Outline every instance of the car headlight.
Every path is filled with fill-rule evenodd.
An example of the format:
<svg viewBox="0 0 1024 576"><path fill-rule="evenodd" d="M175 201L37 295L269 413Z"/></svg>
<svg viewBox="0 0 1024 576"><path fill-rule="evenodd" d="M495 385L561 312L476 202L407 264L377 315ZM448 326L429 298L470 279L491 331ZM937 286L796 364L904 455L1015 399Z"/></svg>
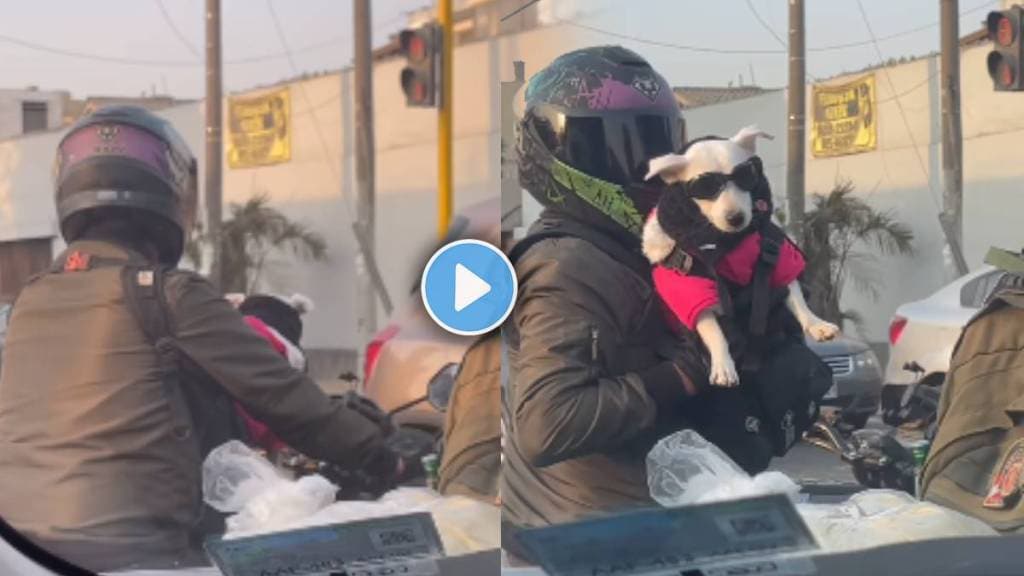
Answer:
<svg viewBox="0 0 1024 576"><path fill-rule="evenodd" d="M880 363L876 354L871 349L853 356L853 361L855 369L860 370L871 369L880 370Z"/></svg>

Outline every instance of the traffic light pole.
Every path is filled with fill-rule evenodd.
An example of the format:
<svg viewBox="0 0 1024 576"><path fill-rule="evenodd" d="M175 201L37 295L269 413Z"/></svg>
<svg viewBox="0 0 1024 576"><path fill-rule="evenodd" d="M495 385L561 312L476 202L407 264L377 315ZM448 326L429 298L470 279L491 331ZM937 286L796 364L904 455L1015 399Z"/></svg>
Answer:
<svg viewBox="0 0 1024 576"><path fill-rule="evenodd" d="M452 0L438 0L438 18L441 30L441 83L438 122L438 235L440 240L446 236L451 217L453 200L452 189L452 104L453 97L452 84L453 61L452 12Z"/></svg>
<svg viewBox="0 0 1024 576"><path fill-rule="evenodd" d="M963 182L962 159L962 132L960 102L960 74L959 15L958 0L940 0L941 67L942 145L943 201L942 226L959 275L965 275L968 271L962 248L962 204Z"/></svg>

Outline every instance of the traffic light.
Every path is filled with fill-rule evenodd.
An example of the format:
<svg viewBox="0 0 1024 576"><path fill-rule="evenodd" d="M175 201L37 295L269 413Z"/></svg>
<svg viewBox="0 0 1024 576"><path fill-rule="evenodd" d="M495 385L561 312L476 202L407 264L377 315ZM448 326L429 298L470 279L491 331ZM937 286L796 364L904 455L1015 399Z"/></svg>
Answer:
<svg viewBox="0 0 1024 576"><path fill-rule="evenodd" d="M402 53L407 58L407 64L401 72L401 85L407 99L407 105L417 107L433 107L437 105L440 80L440 68L439 59L442 39L440 27L435 24L429 24L419 28L402 30L399 39Z"/></svg>
<svg viewBox="0 0 1024 576"><path fill-rule="evenodd" d="M1014 6L1008 9L990 12L987 18L988 37L993 43L994 49L988 54L987 61L988 70L996 91L1024 91L1024 80L1021 73L1021 65L1024 60L1024 44L1022 44L1022 24L1024 24L1024 10L1019 6Z"/></svg>

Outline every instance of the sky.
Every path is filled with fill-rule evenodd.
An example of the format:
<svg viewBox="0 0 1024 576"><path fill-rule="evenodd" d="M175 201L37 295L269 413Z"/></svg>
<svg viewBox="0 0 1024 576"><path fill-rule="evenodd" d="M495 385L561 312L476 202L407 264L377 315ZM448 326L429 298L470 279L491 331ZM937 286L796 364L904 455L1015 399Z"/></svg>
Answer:
<svg viewBox="0 0 1024 576"><path fill-rule="evenodd" d="M576 12L578 28L591 40L622 44L641 53L675 85L700 86L722 86L755 83L767 87L783 87L788 82L788 58L785 45L788 35L788 1L779 0L542 0L555 19L568 20ZM928 54L939 50L939 0L859 0L871 28L869 32L857 0L805 0L807 71L812 79L826 78L877 64L882 59ZM960 36L979 30L989 10L1001 7L999 1L960 0Z"/></svg>
<svg viewBox="0 0 1024 576"><path fill-rule="evenodd" d="M203 63L204 0L34 0L30 3L6 0L0 24L0 88L38 87L42 89L69 90L75 95L136 95L153 92L185 98L201 98L205 79ZM663 72L673 84L691 86L754 83L768 87L784 86L787 78L785 46L789 2L785 0L540 0L539 10L556 20L571 20L588 39L633 47ZM352 0L223 0L224 90L237 91L270 84L300 73L337 69L352 64ZM882 59L926 54L939 48L939 0L859 0L871 29L865 23L857 0L806 0L807 68L811 78L823 78L872 65ZM433 2L429 0L373 0L374 44L379 45L403 26L405 13ZM961 0L961 36L979 28L987 10L999 6L997 1ZM287 58L270 9L275 11L292 59ZM139 64L123 64L124 59L143 61Z"/></svg>
<svg viewBox="0 0 1024 576"><path fill-rule="evenodd" d="M204 59L205 0L34 0L30 2L0 0L0 88L21 88L32 85L42 89L69 90L77 97L88 95L120 95L135 96L154 91L188 99L202 97L205 83ZM275 26L267 0L222 0L222 43L225 91L236 91L273 83L295 75ZM352 0L271 0L298 72L331 70L350 65L353 53ZM375 45L380 45L403 26L405 13L430 4L432 0L372 0ZM55 49L107 58L157 61L149 65L132 65L53 53L24 46L24 42ZM233 63L270 54L275 57Z"/></svg>

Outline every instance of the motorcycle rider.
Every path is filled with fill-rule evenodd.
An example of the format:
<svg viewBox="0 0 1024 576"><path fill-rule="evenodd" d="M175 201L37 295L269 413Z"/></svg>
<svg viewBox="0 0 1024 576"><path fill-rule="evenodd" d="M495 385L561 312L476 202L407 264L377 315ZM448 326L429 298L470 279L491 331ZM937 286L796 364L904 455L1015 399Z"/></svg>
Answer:
<svg viewBox="0 0 1024 576"><path fill-rule="evenodd" d="M58 555L95 571L207 564L200 547L204 522L200 468L207 451L239 433L235 400L292 446L309 456L374 475L384 483L396 483L408 467L386 444L384 423L347 403L332 402L311 379L295 369L243 321L241 314L204 278L177 268L197 207L197 167L191 151L169 123L140 107L116 106L100 110L73 126L58 146L55 172L56 205L62 236L69 245L49 270L27 284L14 306L7 335L0 386L0 516L31 539Z"/></svg>
<svg viewBox="0 0 1024 576"><path fill-rule="evenodd" d="M504 457L501 491L504 541L517 528L568 522L592 514L652 504L646 482L645 457L658 438L687 426L688 400L709 386L706 369L695 348L672 336L651 285L650 267L639 250L643 220L658 201L658 192L643 185L648 159L683 148L686 127L671 87L641 56L618 46L600 46L565 53L529 80L521 100L516 133L520 184L545 207L541 218L511 252L520 283L518 302L505 329L508 374L503 395Z"/></svg>

